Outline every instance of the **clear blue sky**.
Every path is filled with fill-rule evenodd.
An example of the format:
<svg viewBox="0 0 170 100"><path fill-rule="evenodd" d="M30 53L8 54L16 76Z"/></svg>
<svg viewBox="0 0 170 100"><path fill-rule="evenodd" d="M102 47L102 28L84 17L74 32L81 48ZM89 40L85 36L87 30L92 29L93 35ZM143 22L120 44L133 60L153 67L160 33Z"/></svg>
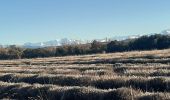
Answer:
<svg viewBox="0 0 170 100"><path fill-rule="evenodd" d="M162 30L170 28L170 0L0 0L0 44L21 44L27 42L35 42L44 41L63 38L82 39L92 39L110 37L121 35L143 34L159 32Z"/></svg>

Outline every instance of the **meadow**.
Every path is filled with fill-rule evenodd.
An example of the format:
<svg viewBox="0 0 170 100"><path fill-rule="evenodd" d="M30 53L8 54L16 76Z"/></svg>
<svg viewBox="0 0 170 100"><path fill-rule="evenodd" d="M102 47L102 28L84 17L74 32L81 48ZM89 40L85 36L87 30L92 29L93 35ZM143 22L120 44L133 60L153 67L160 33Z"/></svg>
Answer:
<svg viewBox="0 0 170 100"><path fill-rule="evenodd" d="M137 51L116 53L100 54L88 55L70 56L60 57L40 58L28 59L6 60L0 60L0 99L28 99L32 100L36 99L41 100L170 100L170 49L164 49L166 50Z"/></svg>

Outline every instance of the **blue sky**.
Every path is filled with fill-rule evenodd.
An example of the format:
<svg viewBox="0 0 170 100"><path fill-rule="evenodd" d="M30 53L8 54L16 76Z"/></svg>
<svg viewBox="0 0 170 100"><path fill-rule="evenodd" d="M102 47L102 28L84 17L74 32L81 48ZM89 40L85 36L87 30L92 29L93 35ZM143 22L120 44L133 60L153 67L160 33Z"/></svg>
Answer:
<svg viewBox="0 0 170 100"><path fill-rule="evenodd" d="M0 3L0 44L21 44L27 42L34 42L45 41L63 38L80 39L88 40L89 39L98 39L107 37L111 37L120 35L124 35L143 34L159 32L162 30L170 28L170 0L1 0Z"/></svg>

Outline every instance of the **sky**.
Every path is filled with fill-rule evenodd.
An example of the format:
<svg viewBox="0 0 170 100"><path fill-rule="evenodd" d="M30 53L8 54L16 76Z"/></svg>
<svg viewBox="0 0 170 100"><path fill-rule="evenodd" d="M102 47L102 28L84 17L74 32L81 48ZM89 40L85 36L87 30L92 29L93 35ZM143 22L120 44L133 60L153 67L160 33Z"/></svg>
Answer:
<svg viewBox="0 0 170 100"><path fill-rule="evenodd" d="M142 34L157 33L165 29L170 29L170 0L0 0L0 44L22 44L26 42L40 42L64 38L75 39L89 40L94 39L100 39L108 37L108 38L116 36L122 36Z"/></svg>

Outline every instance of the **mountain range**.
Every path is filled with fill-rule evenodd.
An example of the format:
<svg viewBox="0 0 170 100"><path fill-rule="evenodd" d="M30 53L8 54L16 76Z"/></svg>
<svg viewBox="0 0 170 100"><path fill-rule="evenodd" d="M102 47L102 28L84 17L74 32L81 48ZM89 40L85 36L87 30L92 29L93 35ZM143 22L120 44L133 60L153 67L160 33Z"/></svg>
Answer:
<svg viewBox="0 0 170 100"><path fill-rule="evenodd" d="M94 40L86 40L88 41L82 40L78 40L63 38L65 39L58 39L44 42L32 43L26 43L22 45L22 47L29 48L40 48L44 47L57 46L66 45L77 44L81 44L90 43ZM140 37L140 35L135 35L131 36L116 36L111 38L99 39L94 39L100 42L105 42L115 40L121 41L122 40L128 39L132 39Z"/></svg>
<svg viewBox="0 0 170 100"><path fill-rule="evenodd" d="M32 42L25 43L22 45L20 45L20 47L29 48L40 48L44 47L57 46L65 45L78 44L83 44L90 43L94 40L78 40L72 39L62 38L64 39L59 39L48 41L43 42L31 43ZM128 36L115 36L111 38L99 39L94 39L100 42L105 42L115 40L122 41L120 40L133 39L138 38L144 35L132 35ZM164 30L159 33L160 34L170 35L170 29L166 29L168 30ZM147 34L149 35L153 35L158 33L150 33L152 34ZM5 44L4 47L6 47Z"/></svg>
<svg viewBox="0 0 170 100"><path fill-rule="evenodd" d="M76 40L64 38L62 39L58 39L44 42L32 43L25 43L23 46L23 47L28 48L39 48L43 47L56 46L66 45L73 44L81 44L84 42L80 40Z"/></svg>
<svg viewBox="0 0 170 100"><path fill-rule="evenodd" d="M29 48L40 48L44 47L57 46L65 45L74 44L83 44L92 42L94 40L87 40L89 41L81 40L77 40L64 38L62 39L58 39L44 42L32 43L26 43L22 45L22 47ZM115 36L111 38L99 39L95 39L100 42L105 42L115 40L121 41L122 40L129 39L133 39L138 38L144 35L131 35L129 36ZM159 33L160 34L170 35L170 29L166 29L168 30L164 30ZM157 33L150 33L152 34L148 34L148 35L152 35Z"/></svg>

